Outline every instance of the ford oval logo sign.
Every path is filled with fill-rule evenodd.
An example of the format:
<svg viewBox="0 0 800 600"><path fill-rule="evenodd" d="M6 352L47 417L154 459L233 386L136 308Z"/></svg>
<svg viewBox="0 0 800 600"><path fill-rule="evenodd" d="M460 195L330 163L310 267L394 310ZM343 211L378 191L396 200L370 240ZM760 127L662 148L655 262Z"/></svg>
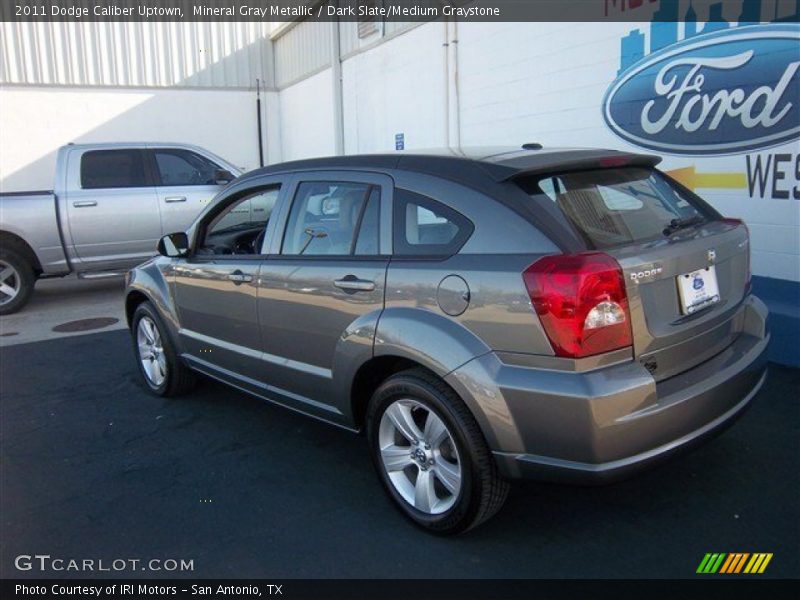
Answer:
<svg viewBox="0 0 800 600"><path fill-rule="evenodd" d="M731 154L782 144L800 136L800 25L753 25L690 38L651 54L622 73L605 94L603 111L606 123L617 135L635 145L671 154Z"/></svg>

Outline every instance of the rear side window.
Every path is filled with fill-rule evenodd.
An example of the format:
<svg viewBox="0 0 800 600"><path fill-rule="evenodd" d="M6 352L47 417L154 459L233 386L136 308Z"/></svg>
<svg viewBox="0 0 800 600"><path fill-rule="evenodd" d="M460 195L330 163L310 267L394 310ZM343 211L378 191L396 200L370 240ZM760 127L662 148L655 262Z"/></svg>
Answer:
<svg viewBox="0 0 800 600"><path fill-rule="evenodd" d="M714 216L699 198L678 187L656 171L642 168L621 168L585 171L552 175L532 181L519 181L520 185L530 194L543 195L555 204L590 247L599 249L658 239L673 220L695 219L701 222Z"/></svg>
<svg viewBox="0 0 800 600"><path fill-rule="evenodd" d="M82 156L81 163L81 188L86 189L113 188L143 187L147 185L142 151L135 149L101 150L85 152Z"/></svg>
<svg viewBox="0 0 800 600"><path fill-rule="evenodd" d="M216 185L216 172L220 167L204 157L190 151L179 149L157 149L153 151L160 178L160 185L169 186Z"/></svg>
<svg viewBox="0 0 800 600"><path fill-rule="evenodd" d="M394 195L394 254L414 256L448 256L456 253L471 235L474 226L466 217L444 205L428 197L398 188Z"/></svg>
<svg viewBox="0 0 800 600"><path fill-rule="evenodd" d="M282 248L282 255L325 256L340 256L378 254L378 215L380 196L379 188L366 183L344 182L303 182L298 186L291 208Z"/></svg>

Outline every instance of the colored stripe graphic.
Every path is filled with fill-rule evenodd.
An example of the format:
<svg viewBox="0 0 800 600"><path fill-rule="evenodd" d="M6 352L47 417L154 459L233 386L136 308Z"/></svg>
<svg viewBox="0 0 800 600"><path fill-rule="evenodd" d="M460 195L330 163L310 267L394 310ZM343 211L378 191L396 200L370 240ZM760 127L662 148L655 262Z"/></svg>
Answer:
<svg viewBox="0 0 800 600"><path fill-rule="evenodd" d="M723 565L719 572L723 574L731 574L740 572L747 558L750 556L749 553L731 553Z"/></svg>
<svg viewBox="0 0 800 600"><path fill-rule="evenodd" d="M767 566L771 560L773 556L773 553L768 553L766 557L762 563L760 568L758 572L759 572L759 574L764 572Z"/></svg>
<svg viewBox="0 0 800 600"><path fill-rule="evenodd" d="M764 572L767 566L773 557L773 553L755 553L745 568L744 573L755 574L759 574Z"/></svg>
<svg viewBox="0 0 800 600"><path fill-rule="evenodd" d="M734 553L730 553L720 569L720 573L728 573L730 568L731 564L738 560L738 555Z"/></svg>
<svg viewBox="0 0 800 600"><path fill-rule="evenodd" d="M733 572L738 573L740 573L747 559L750 555L749 553L743 553L740 559Z"/></svg>
<svg viewBox="0 0 800 600"><path fill-rule="evenodd" d="M716 573L721 565L726 556L726 553L721 553L716 561L711 568L711 573Z"/></svg>
<svg viewBox="0 0 800 600"><path fill-rule="evenodd" d="M739 555L735 553L730 553L720 569L720 573L729 573L731 566L737 562L739 558Z"/></svg>
<svg viewBox="0 0 800 600"><path fill-rule="evenodd" d="M727 555L726 553L707 553L701 562L697 569L696 573L711 574L716 573Z"/></svg>
<svg viewBox="0 0 800 600"><path fill-rule="evenodd" d="M697 568L696 573L701 574L737 574L741 573L752 574L762 574L773 557L773 553L706 553L701 562Z"/></svg>
<svg viewBox="0 0 800 600"><path fill-rule="evenodd" d="M706 553L703 559L698 567L696 571L696 573L703 573L705 572L705 568L710 559L711 555L712 554Z"/></svg>

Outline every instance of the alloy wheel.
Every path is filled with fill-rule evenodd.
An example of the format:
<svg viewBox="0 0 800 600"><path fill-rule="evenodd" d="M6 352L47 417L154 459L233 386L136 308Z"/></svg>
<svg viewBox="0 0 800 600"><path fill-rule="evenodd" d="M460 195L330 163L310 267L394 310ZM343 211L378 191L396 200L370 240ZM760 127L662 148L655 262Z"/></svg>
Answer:
<svg viewBox="0 0 800 600"><path fill-rule="evenodd" d="M18 271L10 264L4 261L0 260L0 305L6 304L12 301L19 295L21 287L21 280Z"/></svg>
<svg viewBox="0 0 800 600"><path fill-rule="evenodd" d="M398 400L389 405L382 415L378 435L379 450L384 468L393 487L406 502L421 512L432 515L441 514L453 507L458 499L462 484L462 468L454 438L442 419L429 408L416 400L408 398Z"/></svg>
<svg viewBox="0 0 800 600"><path fill-rule="evenodd" d="M152 319L144 315L139 321L137 329L137 341L139 357L144 373L151 384L156 387L161 386L167 378L167 372L166 357L164 353L161 337L158 328Z"/></svg>

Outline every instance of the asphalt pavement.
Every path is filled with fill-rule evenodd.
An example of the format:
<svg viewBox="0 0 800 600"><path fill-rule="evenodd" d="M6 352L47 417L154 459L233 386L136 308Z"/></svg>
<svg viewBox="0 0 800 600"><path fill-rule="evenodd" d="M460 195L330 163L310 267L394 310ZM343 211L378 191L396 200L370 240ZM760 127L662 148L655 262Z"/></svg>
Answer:
<svg viewBox="0 0 800 600"><path fill-rule="evenodd" d="M47 554L54 558L116 560L180 559L193 561L193 571L180 573L122 571L121 576L259 577L276 578L528 578L691 577L706 552L774 552L764 577L800 576L800 371L774 367L753 406L730 430L696 450L633 479L610 486L591 488L531 483L516 485L503 511L480 528L456 538L435 538L409 524L386 498L373 471L364 439L206 380L189 396L167 400L150 396L139 383L127 331L106 331L0 348L0 577L87 577L94 573L18 571L13 564L19 555Z"/></svg>
<svg viewBox="0 0 800 600"><path fill-rule="evenodd" d="M74 276L63 278L37 280L34 291L27 305L17 313L0 317L0 347L84 334L92 328L107 330L126 328L123 300L124 277L90 280L81 280Z"/></svg>

